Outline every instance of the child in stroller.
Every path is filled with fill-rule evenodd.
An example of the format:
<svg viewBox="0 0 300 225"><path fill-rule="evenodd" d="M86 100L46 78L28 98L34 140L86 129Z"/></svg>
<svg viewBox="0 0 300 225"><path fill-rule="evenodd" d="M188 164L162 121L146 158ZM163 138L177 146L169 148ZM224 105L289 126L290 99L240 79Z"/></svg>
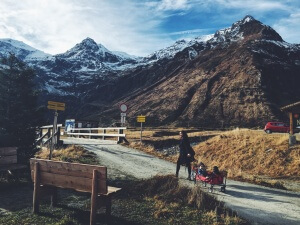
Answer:
<svg viewBox="0 0 300 225"><path fill-rule="evenodd" d="M204 164L205 163L199 162L201 163L192 165L191 180L194 180L196 183L196 177L200 175L207 176L206 168Z"/></svg>
<svg viewBox="0 0 300 225"><path fill-rule="evenodd" d="M201 175L206 177L208 175L206 169L206 167L204 163L200 162L198 170L198 175Z"/></svg>
<svg viewBox="0 0 300 225"><path fill-rule="evenodd" d="M225 172L221 173L218 168L217 166L214 166L212 172L208 172L204 171L206 172L205 176L204 174L199 174L196 176L195 183L197 183L197 181L200 181L205 188L207 184L210 184L209 191L209 192L213 192L213 189L214 185L218 185L221 187L220 191L223 192L225 192L226 184L226 179L227 173Z"/></svg>

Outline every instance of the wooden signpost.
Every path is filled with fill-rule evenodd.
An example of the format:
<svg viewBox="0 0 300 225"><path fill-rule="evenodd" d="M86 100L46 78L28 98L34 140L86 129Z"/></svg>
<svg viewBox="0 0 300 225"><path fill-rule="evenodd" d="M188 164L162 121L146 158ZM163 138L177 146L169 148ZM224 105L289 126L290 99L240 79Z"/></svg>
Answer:
<svg viewBox="0 0 300 225"><path fill-rule="evenodd" d="M140 115L141 116L137 116L137 122L140 122L141 124L140 141L142 144L142 125L145 121L146 123L146 116Z"/></svg>
<svg viewBox="0 0 300 225"><path fill-rule="evenodd" d="M57 124L58 110L60 111L64 111L65 109L65 103L50 101L48 101L48 105L47 108L51 110L55 110L54 117L53 128L51 141L50 150L49 158L51 161L53 149L54 148L54 144L56 144L56 140L55 135L57 131Z"/></svg>

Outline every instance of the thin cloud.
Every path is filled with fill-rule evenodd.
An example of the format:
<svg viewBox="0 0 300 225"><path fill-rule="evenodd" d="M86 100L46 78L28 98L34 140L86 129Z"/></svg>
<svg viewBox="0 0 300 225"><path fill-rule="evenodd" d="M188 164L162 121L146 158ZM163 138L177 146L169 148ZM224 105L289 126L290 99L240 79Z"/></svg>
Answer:
<svg viewBox="0 0 300 225"><path fill-rule="evenodd" d="M89 1L79 0L75 1L67 0L62 1L58 0L47 1L31 0L15 1L15 5L10 1L5 0L0 2L0 38L11 38L20 40L34 47L53 54L64 52L87 37L93 38L96 42L104 45L111 50L125 51L131 54L142 55L146 54L152 51L153 46L162 46L163 43L169 43L170 39L161 39L149 34L156 30L160 21L152 17L151 13L147 12L147 8L141 8L141 5L128 0L122 1Z"/></svg>
<svg viewBox="0 0 300 225"><path fill-rule="evenodd" d="M282 38L286 41L292 43L300 43L300 31L299 27L300 21L300 11L297 12L292 14L287 18L284 18L280 20L276 23L273 26L276 31L281 34Z"/></svg>
<svg viewBox="0 0 300 225"><path fill-rule="evenodd" d="M168 33L167 35L183 35L198 34L206 34L210 32L211 32L212 29L194 29L192 30L187 30L175 32Z"/></svg>
<svg viewBox="0 0 300 225"><path fill-rule="evenodd" d="M157 9L160 10L186 10L190 8L190 5L188 4L188 0L164 0L160 2L159 2L157 6Z"/></svg>
<svg viewBox="0 0 300 225"><path fill-rule="evenodd" d="M213 2L220 5L225 8L229 8L233 9L234 8L239 9L243 9L264 11L279 10L277 9L284 10L290 10L290 8L287 4L291 1L269 1L263 0L259 1L247 0L214 0ZM212 2L211 0L208 1Z"/></svg>
<svg viewBox="0 0 300 225"><path fill-rule="evenodd" d="M225 27L249 14L258 19L263 18L263 22L273 26L286 40L296 42L299 35L299 19L296 8L299 10L299 4L289 0L274 1L268 0L255 1L251 0L148 0L144 1L136 0L111 0L107 1L93 0L50 0L0 0L0 38L10 38L22 41L36 48L52 54L63 53L88 36L112 51L123 51L130 54L144 56L174 43L175 39L201 35L210 34L221 28ZM277 13L275 17L269 18L272 12Z"/></svg>

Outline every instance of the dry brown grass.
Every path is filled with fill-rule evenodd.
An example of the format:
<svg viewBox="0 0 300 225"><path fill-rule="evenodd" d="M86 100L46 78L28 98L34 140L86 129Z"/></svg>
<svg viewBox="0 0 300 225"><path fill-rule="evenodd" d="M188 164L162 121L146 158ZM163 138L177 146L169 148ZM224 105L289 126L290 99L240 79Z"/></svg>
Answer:
<svg viewBox="0 0 300 225"><path fill-rule="evenodd" d="M287 179L291 180L299 180L300 174L300 146L298 145L291 147L288 144L288 134L267 134L260 130L240 129L236 129L229 131L198 131L190 129L188 133L190 138L196 137L200 137L200 143L194 147L197 162L204 162L210 171L215 164L222 170L226 170L230 178L245 180L251 182L268 186L283 188L283 184L287 186ZM162 129L158 129L146 131L143 137L144 143L140 145L139 138L139 131L128 130L128 139L130 142L130 147L136 148L156 156L173 162L177 162L178 154L172 155L168 155L156 150L160 143L164 142L174 146L179 144L178 132L183 129L179 128Z"/></svg>
<svg viewBox="0 0 300 225"><path fill-rule="evenodd" d="M73 145L70 146L66 148L63 148L56 150L53 151L52 156L52 160L58 161L75 162L91 164L97 164L97 160L95 154L90 152L86 150L81 146ZM43 147L41 150L36 153L35 157L38 158L45 159L49 159L49 155L50 151L48 148Z"/></svg>
<svg viewBox="0 0 300 225"><path fill-rule="evenodd" d="M130 188L129 192L140 193L149 204L153 204L154 210L153 214L155 218L164 218L169 220L169 224L180 224L177 217L184 217L191 220L190 223L183 223L186 224L194 224L197 220L197 224L214 224L218 225L225 224L244 224L244 221L232 215L232 211L225 208L223 203L217 201L215 197L204 192L198 187L192 189L179 185L178 179L170 175L168 176L156 176L148 180L139 183ZM220 209L218 222L216 220L216 215L215 210L217 206Z"/></svg>
<svg viewBox="0 0 300 225"><path fill-rule="evenodd" d="M231 177L245 176L245 174L252 175L265 175L274 177L289 176L300 176L300 146L296 146L289 148L288 143L288 135L271 134L271 136L260 131L245 129L236 129L232 131L225 132L198 145L194 148L200 160L211 167L215 165L219 166L220 169L228 171L228 176Z"/></svg>
<svg viewBox="0 0 300 225"><path fill-rule="evenodd" d="M221 131L198 131L197 132L195 128L188 128L190 129L182 128L170 128L166 129L154 128L144 128L142 134L143 135L142 139L145 140L164 140L172 138L174 138L178 139L179 137L179 133L182 129L188 132L189 137L209 136L214 135L221 133ZM140 140L140 129L138 128L134 128L136 129L131 129L125 130L126 138L130 140Z"/></svg>

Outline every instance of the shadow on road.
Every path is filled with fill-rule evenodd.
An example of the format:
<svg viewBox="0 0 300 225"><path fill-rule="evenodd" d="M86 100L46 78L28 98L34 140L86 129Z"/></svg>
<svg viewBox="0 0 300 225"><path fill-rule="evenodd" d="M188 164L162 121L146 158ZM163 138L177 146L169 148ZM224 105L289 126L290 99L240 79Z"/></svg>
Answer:
<svg viewBox="0 0 300 225"><path fill-rule="evenodd" d="M248 191L251 192L255 193L255 195L259 194L259 191L262 194L269 194L281 196L296 198L300 198L300 194L287 192L282 190L269 189L263 188L257 186L253 187L254 186L235 185L231 185L229 186L238 190ZM228 195L230 191L228 191L227 193Z"/></svg>

